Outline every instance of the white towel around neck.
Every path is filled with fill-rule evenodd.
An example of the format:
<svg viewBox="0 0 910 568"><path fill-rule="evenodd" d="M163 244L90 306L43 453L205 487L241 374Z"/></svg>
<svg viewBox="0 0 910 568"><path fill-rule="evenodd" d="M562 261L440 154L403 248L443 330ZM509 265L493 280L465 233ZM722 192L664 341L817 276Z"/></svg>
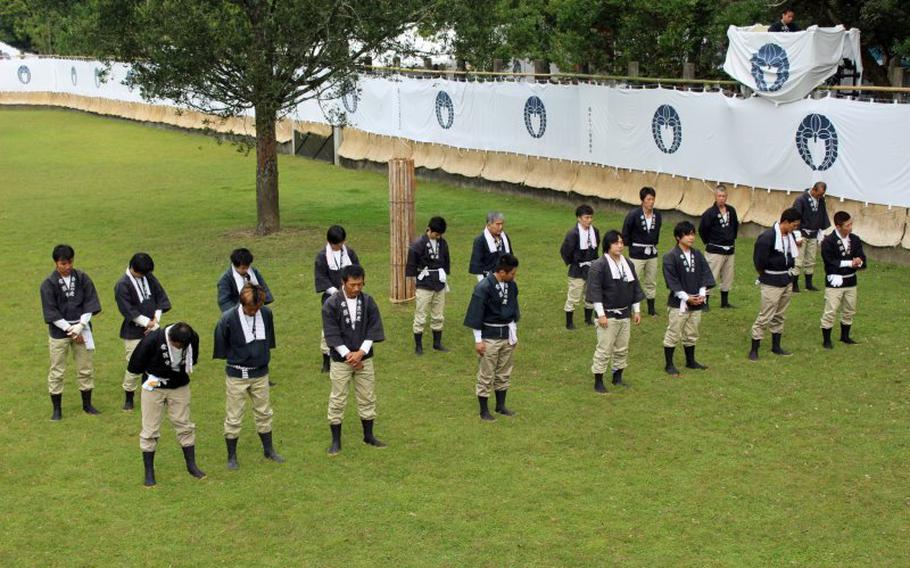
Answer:
<svg viewBox="0 0 910 568"><path fill-rule="evenodd" d="M242 305L237 308L246 344L256 340L265 340L266 338L264 322L261 310L258 310L253 318L244 313ZM253 333L254 322L255 324L255 337Z"/></svg>
<svg viewBox="0 0 910 568"><path fill-rule="evenodd" d="M496 242L493 236L490 232L488 228L484 228L484 236L490 253L494 253L498 251L497 250ZM503 249L505 253L511 253L510 244L505 232L504 231L499 234L503 244Z"/></svg>
<svg viewBox="0 0 910 568"><path fill-rule="evenodd" d="M630 267L628 262L624 256L620 256L620 262L622 266L622 272L624 276L624 280L627 282L633 282L635 278ZM621 275L618 264L612 258L608 253L605 257L609 266L611 271L611 275L613 279L619 279Z"/></svg>
<svg viewBox="0 0 910 568"><path fill-rule="evenodd" d="M234 278L238 293L241 291L247 282L242 275L237 272L236 268L232 266L231 268L232 272ZM260 285L258 279L251 265L248 269L247 275L249 278L249 283L256 285Z"/></svg>
<svg viewBox="0 0 910 568"><path fill-rule="evenodd" d="M133 285L139 299L142 302L151 297L150 288L146 277L137 278L133 276L129 268L127 268L125 273ZM145 294L147 290L149 294ZM139 284L141 280L142 285Z"/></svg>
<svg viewBox="0 0 910 568"><path fill-rule="evenodd" d="M340 266L335 259L335 253L337 252L332 249L331 244L327 243L325 251L326 259L330 270L340 270L343 268L352 264L346 245L342 245Z"/></svg>
<svg viewBox="0 0 910 568"><path fill-rule="evenodd" d="M579 222L577 225L577 229L579 233L579 250L585 250L589 249L594 250L596 249L596 238L593 224L586 231ZM587 231L587 239L582 238Z"/></svg>
<svg viewBox="0 0 910 568"><path fill-rule="evenodd" d="M775 223L773 227L775 234L775 238L774 249L783 254L784 254L783 236L781 232L779 223ZM788 242L789 254L795 259L799 254L799 250L796 244L796 241L792 233L787 234Z"/></svg>
<svg viewBox="0 0 910 568"><path fill-rule="evenodd" d="M181 350L172 346L169 337L169 332L173 325L173 324L165 329L165 337L170 359L171 359L171 368L176 371L179 371L179 365L182 358L185 362L185 370L187 375L193 374L193 353L192 344L188 344Z"/></svg>

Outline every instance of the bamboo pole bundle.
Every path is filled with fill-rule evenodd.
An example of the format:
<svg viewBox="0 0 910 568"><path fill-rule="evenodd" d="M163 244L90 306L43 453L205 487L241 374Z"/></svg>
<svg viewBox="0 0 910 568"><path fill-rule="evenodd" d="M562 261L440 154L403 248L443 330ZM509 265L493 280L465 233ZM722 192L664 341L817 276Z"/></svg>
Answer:
<svg viewBox="0 0 910 568"><path fill-rule="evenodd" d="M405 270L410 242L415 238L415 195L416 185L414 160L410 158L395 158L388 161L389 174L390 251L390 301L394 303L403 303L413 300L416 294L414 278L405 278Z"/></svg>

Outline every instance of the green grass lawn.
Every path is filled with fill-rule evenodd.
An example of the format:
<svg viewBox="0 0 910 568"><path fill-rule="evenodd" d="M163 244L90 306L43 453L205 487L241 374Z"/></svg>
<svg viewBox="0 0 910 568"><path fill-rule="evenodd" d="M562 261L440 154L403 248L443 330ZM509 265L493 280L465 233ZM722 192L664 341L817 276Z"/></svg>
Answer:
<svg viewBox="0 0 910 568"><path fill-rule="evenodd" d="M739 566L743 565L910 566L910 447L907 283L910 269L874 263L861 276L855 346L822 351L819 328L823 293L799 293L790 307L784 343L796 356L777 359L765 347L759 363L748 362L749 329L759 307L749 240L742 238L731 310L713 310L703 318L698 358L711 369L672 380L664 374L661 341L667 317L647 318L633 330L626 391L596 397L589 372L595 339L593 329L564 330L565 269L557 253L563 234L575 221L572 206L421 181L417 195L418 228L435 213L447 217L453 261L446 336L451 353L412 356L411 306L389 304L387 181L383 175L281 156L282 233L255 237L254 158L201 136L64 111L2 110L0 114L0 272L2 276L3 392L0 403L0 566L609 566ZM200 482L187 475L172 429L165 420L157 458L157 488L143 488L139 413L120 412L123 347L112 289L134 251L149 251L174 306L164 322L187 321L201 333L203 354L192 382L198 461L209 477ZM327 377L319 373L319 296L313 292L312 261L329 224L342 223L367 270L367 291L379 300L388 341L377 346L378 435L390 448L377 451L362 444L353 399L348 408L342 455L328 458ZM236 246L250 247L273 292L278 344L272 360L274 432L285 465L264 462L249 410L239 445L240 471L225 468L223 365L208 358L216 318L215 284ZM461 324L474 279L466 273L470 246L489 209L503 210L521 264L518 277L523 318L509 403L518 416L485 424L476 417L472 336ZM53 267L49 252L60 241L75 246L77 266L93 277L105 309L96 319L96 401L101 417L81 413L72 365L67 371L63 422L49 422L47 331L41 317L38 286ZM603 213L595 218L601 231L620 226L620 215ZM662 252L672 240L672 227L664 227Z"/></svg>

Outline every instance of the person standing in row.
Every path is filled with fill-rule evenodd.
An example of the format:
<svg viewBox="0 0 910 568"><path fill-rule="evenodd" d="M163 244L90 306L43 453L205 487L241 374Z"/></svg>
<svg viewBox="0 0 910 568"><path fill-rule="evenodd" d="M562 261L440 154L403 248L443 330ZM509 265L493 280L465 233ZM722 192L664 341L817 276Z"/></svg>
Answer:
<svg viewBox="0 0 910 568"><path fill-rule="evenodd" d="M715 203L702 214L698 231L701 238L705 245L705 256L715 280L720 288L721 302L721 308L734 308L729 302L729 295L734 278L735 242L738 234L739 220L735 208L727 204L727 188L722 184L718 184L715 189ZM706 300L705 308L707 311L709 304Z"/></svg>
<svg viewBox="0 0 910 568"><path fill-rule="evenodd" d="M132 354L142 338L159 328L162 314L171 309L170 301L163 287L154 275L154 261L148 254L141 252L136 254L131 258L125 273L114 286L114 294L118 308L124 319L120 329L120 337L124 341L126 360L128 365ZM126 368L123 379L124 401L122 410L131 412L134 408L134 395L139 385L140 375L131 372Z"/></svg>
<svg viewBox="0 0 910 568"><path fill-rule="evenodd" d="M761 296L760 310L751 330L752 341L749 356L750 361L758 361L760 344L766 328L772 332L772 352L777 355L786 356L793 354L782 348L781 343L786 311L790 303L792 295L791 275L800 254L793 233L800 228L801 213L794 208L788 208L781 214L780 221L771 228L765 231L755 240L753 260L760 284Z"/></svg>
<svg viewBox="0 0 910 568"><path fill-rule="evenodd" d="M342 226L334 225L327 230L326 237L326 246L316 254L314 265L314 281L316 293L321 294L321 306L342 287L341 271L347 266L360 265L359 259L355 251L346 245L346 231ZM320 340L320 348L322 355L322 373L328 373L330 369L330 349L327 344L323 333Z"/></svg>
<svg viewBox="0 0 910 568"><path fill-rule="evenodd" d="M640 191L641 206L632 210L626 215L622 228L622 235L623 241L629 248L629 258L639 278L647 301L649 316L656 316L655 300L658 269L658 252L657 247L659 240L662 221L660 213L654 209L656 193L652 187L643 187Z"/></svg>
<svg viewBox="0 0 910 568"><path fill-rule="evenodd" d="M608 368L612 369L612 385L625 386L622 375L627 365L630 333L630 320L637 325L641 322L640 303L644 295L633 267L622 254L625 245L619 231L611 230L605 234L603 242L605 254L591 265L587 279L586 301L592 304L598 318L596 331L597 343L591 368L595 378L594 391L605 395L607 391L602 377Z"/></svg>
<svg viewBox="0 0 910 568"><path fill-rule="evenodd" d="M463 324L473 330L476 351L479 357L479 366L477 374L475 392L479 402L480 418L487 421L495 421L488 408L488 399L492 389L496 399L495 412L509 417L515 414L505 406L513 365L513 355L517 340L517 324L520 318L518 299L518 289L515 279L519 262L514 255L507 253L500 257L493 272L475 285Z"/></svg>
<svg viewBox="0 0 910 568"><path fill-rule="evenodd" d="M447 278L450 273L450 257L448 244L443 237L446 230L446 220L441 217L431 217L424 235L410 244L405 272L405 276L416 278L416 305L412 329L414 337L416 355L423 355L423 345L422 340L427 318L427 311L430 315L430 325L433 336L433 350L448 352L442 343L445 301L448 289Z"/></svg>
<svg viewBox="0 0 910 568"><path fill-rule="evenodd" d="M332 360L330 370L331 388L327 415L333 440L328 452L332 457L341 451L341 440L342 424L349 391L352 383L362 426L364 443L381 449L387 445L376 438L373 432L376 415L375 372L373 362L373 345L385 340L381 316L377 305L372 297L363 292L366 271L360 265L349 265L341 270L342 287L323 304L322 311L323 330L326 342L331 349Z"/></svg>
<svg viewBox="0 0 910 568"><path fill-rule="evenodd" d="M265 458L281 464L285 460L273 449L272 420L273 412L270 402L269 375L270 350L276 347L273 315L270 309L264 306L266 292L263 286L248 283L241 289L238 307L224 312L215 329L213 358L226 360L225 374L226 412L224 423L224 433L227 449L227 467L232 470L238 469L237 446L245 410L246 398L250 398L256 428L260 438Z"/></svg>
<svg viewBox="0 0 910 568"><path fill-rule="evenodd" d="M799 292L799 284L798 280L800 273L805 274L805 288L809 291L817 291L813 284L813 278L818 247L824 237L824 231L830 227L830 223L825 200L826 186L825 182L816 182L812 187L804 192L795 199L792 207L800 213L801 221L798 234L794 235L799 244L799 259L793 280L793 292Z"/></svg>
<svg viewBox="0 0 910 568"><path fill-rule="evenodd" d="M94 387L94 374L93 357L95 346L90 319L101 312L101 305L94 284L87 274L73 267L74 249L67 244L59 244L51 252L56 269L39 285L44 321L48 324L50 360L48 387L53 408L51 420L57 421L62 419L62 397L67 357L71 350L73 354L84 413L95 415L101 413L92 404L92 394Z"/></svg>
<svg viewBox="0 0 910 568"><path fill-rule="evenodd" d="M561 257L568 268L568 287L566 303L564 307L566 322L566 329L575 329L574 321L574 312L578 304L584 300L584 321L586 325L592 325L593 305L586 299L585 288L590 265L598 259L598 250L600 239L599 231L592 225L594 212L591 206L585 204L578 207L575 212L578 224L567 232L560 250Z"/></svg>
<svg viewBox="0 0 910 568"><path fill-rule="evenodd" d="M469 273L476 275L478 283L495 270L499 259L503 254L513 254L512 244L504 229L504 215L499 212L489 212L487 216L486 226L484 230L474 241L469 266Z"/></svg>
<svg viewBox="0 0 910 568"><path fill-rule="evenodd" d="M250 250L243 248L233 250L230 256L231 266L223 273L217 285L217 300L221 314L238 306L240 292L246 284L260 285L266 294L265 305L271 304L274 300L268 286L259 270L251 266L254 258Z"/></svg>
<svg viewBox="0 0 910 568"><path fill-rule="evenodd" d="M686 359L686 368L703 370L708 368L695 359L695 347L698 337L701 314L707 299L707 291L716 285L713 275L703 254L694 248L696 230L693 224L688 221L682 221L675 226L673 233L678 245L663 257L663 275L669 292L668 301L668 324L663 341L665 356L665 370L669 375L678 376L679 372L673 361L675 347L682 341Z"/></svg>
<svg viewBox="0 0 910 568"><path fill-rule="evenodd" d="M151 331L142 338L132 352L128 365L127 371L142 378L141 407L142 429L139 435L139 445L142 452L145 472L145 486L155 486L154 459L160 435L160 427L166 410L183 452L188 473L199 480L207 476L199 469L195 460L195 426L190 417L191 394L189 385L194 366L198 363L199 337L187 323L179 322L168 326Z"/></svg>
<svg viewBox="0 0 910 568"><path fill-rule="evenodd" d="M825 304L821 322L824 348L833 349L831 334L837 312L841 311L840 327L841 331L840 341L848 345L857 343L850 336L857 303L857 271L867 269L867 264L861 240L852 232L853 221L848 212L840 211L834 214L835 230L825 237L821 246L821 254L826 274Z"/></svg>

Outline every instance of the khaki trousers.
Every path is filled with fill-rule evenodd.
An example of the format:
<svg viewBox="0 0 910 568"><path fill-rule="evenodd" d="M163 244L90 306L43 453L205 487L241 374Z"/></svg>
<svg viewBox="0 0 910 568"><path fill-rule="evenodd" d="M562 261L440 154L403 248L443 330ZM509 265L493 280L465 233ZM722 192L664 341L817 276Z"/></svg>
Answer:
<svg viewBox="0 0 910 568"><path fill-rule="evenodd" d="M508 339L483 339L485 350L484 354L479 357L479 366L477 375L475 392L477 396L489 398L491 390L500 391L507 390L510 386L510 378L513 368L513 361L514 345L509 344Z"/></svg>
<svg viewBox="0 0 910 568"><path fill-rule="evenodd" d="M595 350L591 369L593 374L604 374L608 368L615 370L627 368L628 350L631 326L631 322L629 318L618 319L608 318L608 324L605 328L597 324L596 329L597 344ZM609 361L613 364L608 367Z"/></svg>
<svg viewBox="0 0 910 568"><path fill-rule="evenodd" d="M413 333L420 334L424 332L427 318L427 313L429 310L431 323L430 326L433 331L442 331L444 322L444 313L446 293L445 289L438 291L416 288L416 305L413 323Z"/></svg>
<svg viewBox="0 0 910 568"><path fill-rule="evenodd" d="M824 311L821 320L821 327L825 329L833 328L837 311L842 307L841 318L841 323L845 325L852 325L854 316L856 312L857 300L857 291L856 286L833 288L825 287L825 302Z"/></svg>
<svg viewBox="0 0 910 568"><path fill-rule="evenodd" d="M706 259L713 276L719 287L721 292L728 292L731 290L734 277L734 266L735 254L730 255L726 255L711 253L705 253ZM712 290L708 290L708 296Z"/></svg>
<svg viewBox="0 0 910 568"><path fill-rule="evenodd" d="M792 286L777 287L764 284L760 284L761 300L760 310L751 330L752 339L762 340L766 326L770 329L772 334L782 333L784 327L785 313L790 303L792 295Z"/></svg>
<svg viewBox="0 0 910 568"><path fill-rule="evenodd" d="M133 392L139 387L142 375L131 373L125 369L122 387L124 391ZM131 339L124 339L125 353L125 360L128 366L132 354L141 340L139 339L129 340Z"/></svg>
<svg viewBox="0 0 910 568"><path fill-rule="evenodd" d="M634 267L645 295L646 299L654 299L656 294L658 267L659 257L643 260L630 258L628 259Z"/></svg>
<svg viewBox="0 0 910 568"><path fill-rule="evenodd" d="M351 383L353 383L359 417L363 420L374 420L376 415L375 376L373 361L371 357L362 361L363 369L357 370L343 362L331 361L329 376L331 383L327 417L330 424L342 424L348 395Z"/></svg>
<svg viewBox="0 0 910 568"><path fill-rule="evenodd" d="M809 275L813 275L816 262L816 256L818 249L818 242L816 238L804 238L799 248L799 256L796 265L796 276L802 274Z"/></svg>
<svg viewBox="0 0 910 568"><path fill-rule="evenodd" d="M320 347L321 352L325 355L329 355L330 354L330 350L325 340L324 332L325 331L321 332Z"/></svg>
<svg viewBox="0 0 910 568"><path fill-rule="evenodd" d="M48 377L49 394L62 394L64 386L64 376L66 369L68 352L72 350L77 373L77 378L80 391L92 390L94 386L93 352L86 349L85 345L76 343L70 338L57 339L49 337L50 367Z"/></svg>
<svg viewBox="0 0 910 568"><path fill-rule="evenodd" d="M234 378L226 375L225 381L226 389L226 414L224 422L224 437L228 439L235 439L240 435L247 397L251 400L252 409L257 432L262 433L272 432L272 417L273 413L270 403L269 374L262 377L251 379Z"/></svg>
<svg viewBox="0 0 910 568"><path fill-rule="evenodd" d="M564 311L569 312L574 312L578 304L584 302L585 309L593 309L593 304L589 303L585 298L586 284L586 280L582 278L578 278L568 277L568 282L567 299L565 304Z"/></svg>
<svg viewBox="0 0 910 568"><path fill-rule="evenodd" d="M694 346L698 340L699 326L702 313L701 310L694 311L688 310L683 313L677 308L670 308L668 311L668 326L665 333L663 344L666 347L676 347L681 340L684 347Z"/></svg>
<svg viewBox="0 0 910 568"><path fill-rule="evenodd" d="M142 427L139 437L139 444L142 452L156 452L163 417L166 409L169 420L174 427L178 442L183 447L195 445L195 425L190 418L190 406L191 396L189 384L175 389L156 388L151 391L141 389L141 405Z"/></svg>

